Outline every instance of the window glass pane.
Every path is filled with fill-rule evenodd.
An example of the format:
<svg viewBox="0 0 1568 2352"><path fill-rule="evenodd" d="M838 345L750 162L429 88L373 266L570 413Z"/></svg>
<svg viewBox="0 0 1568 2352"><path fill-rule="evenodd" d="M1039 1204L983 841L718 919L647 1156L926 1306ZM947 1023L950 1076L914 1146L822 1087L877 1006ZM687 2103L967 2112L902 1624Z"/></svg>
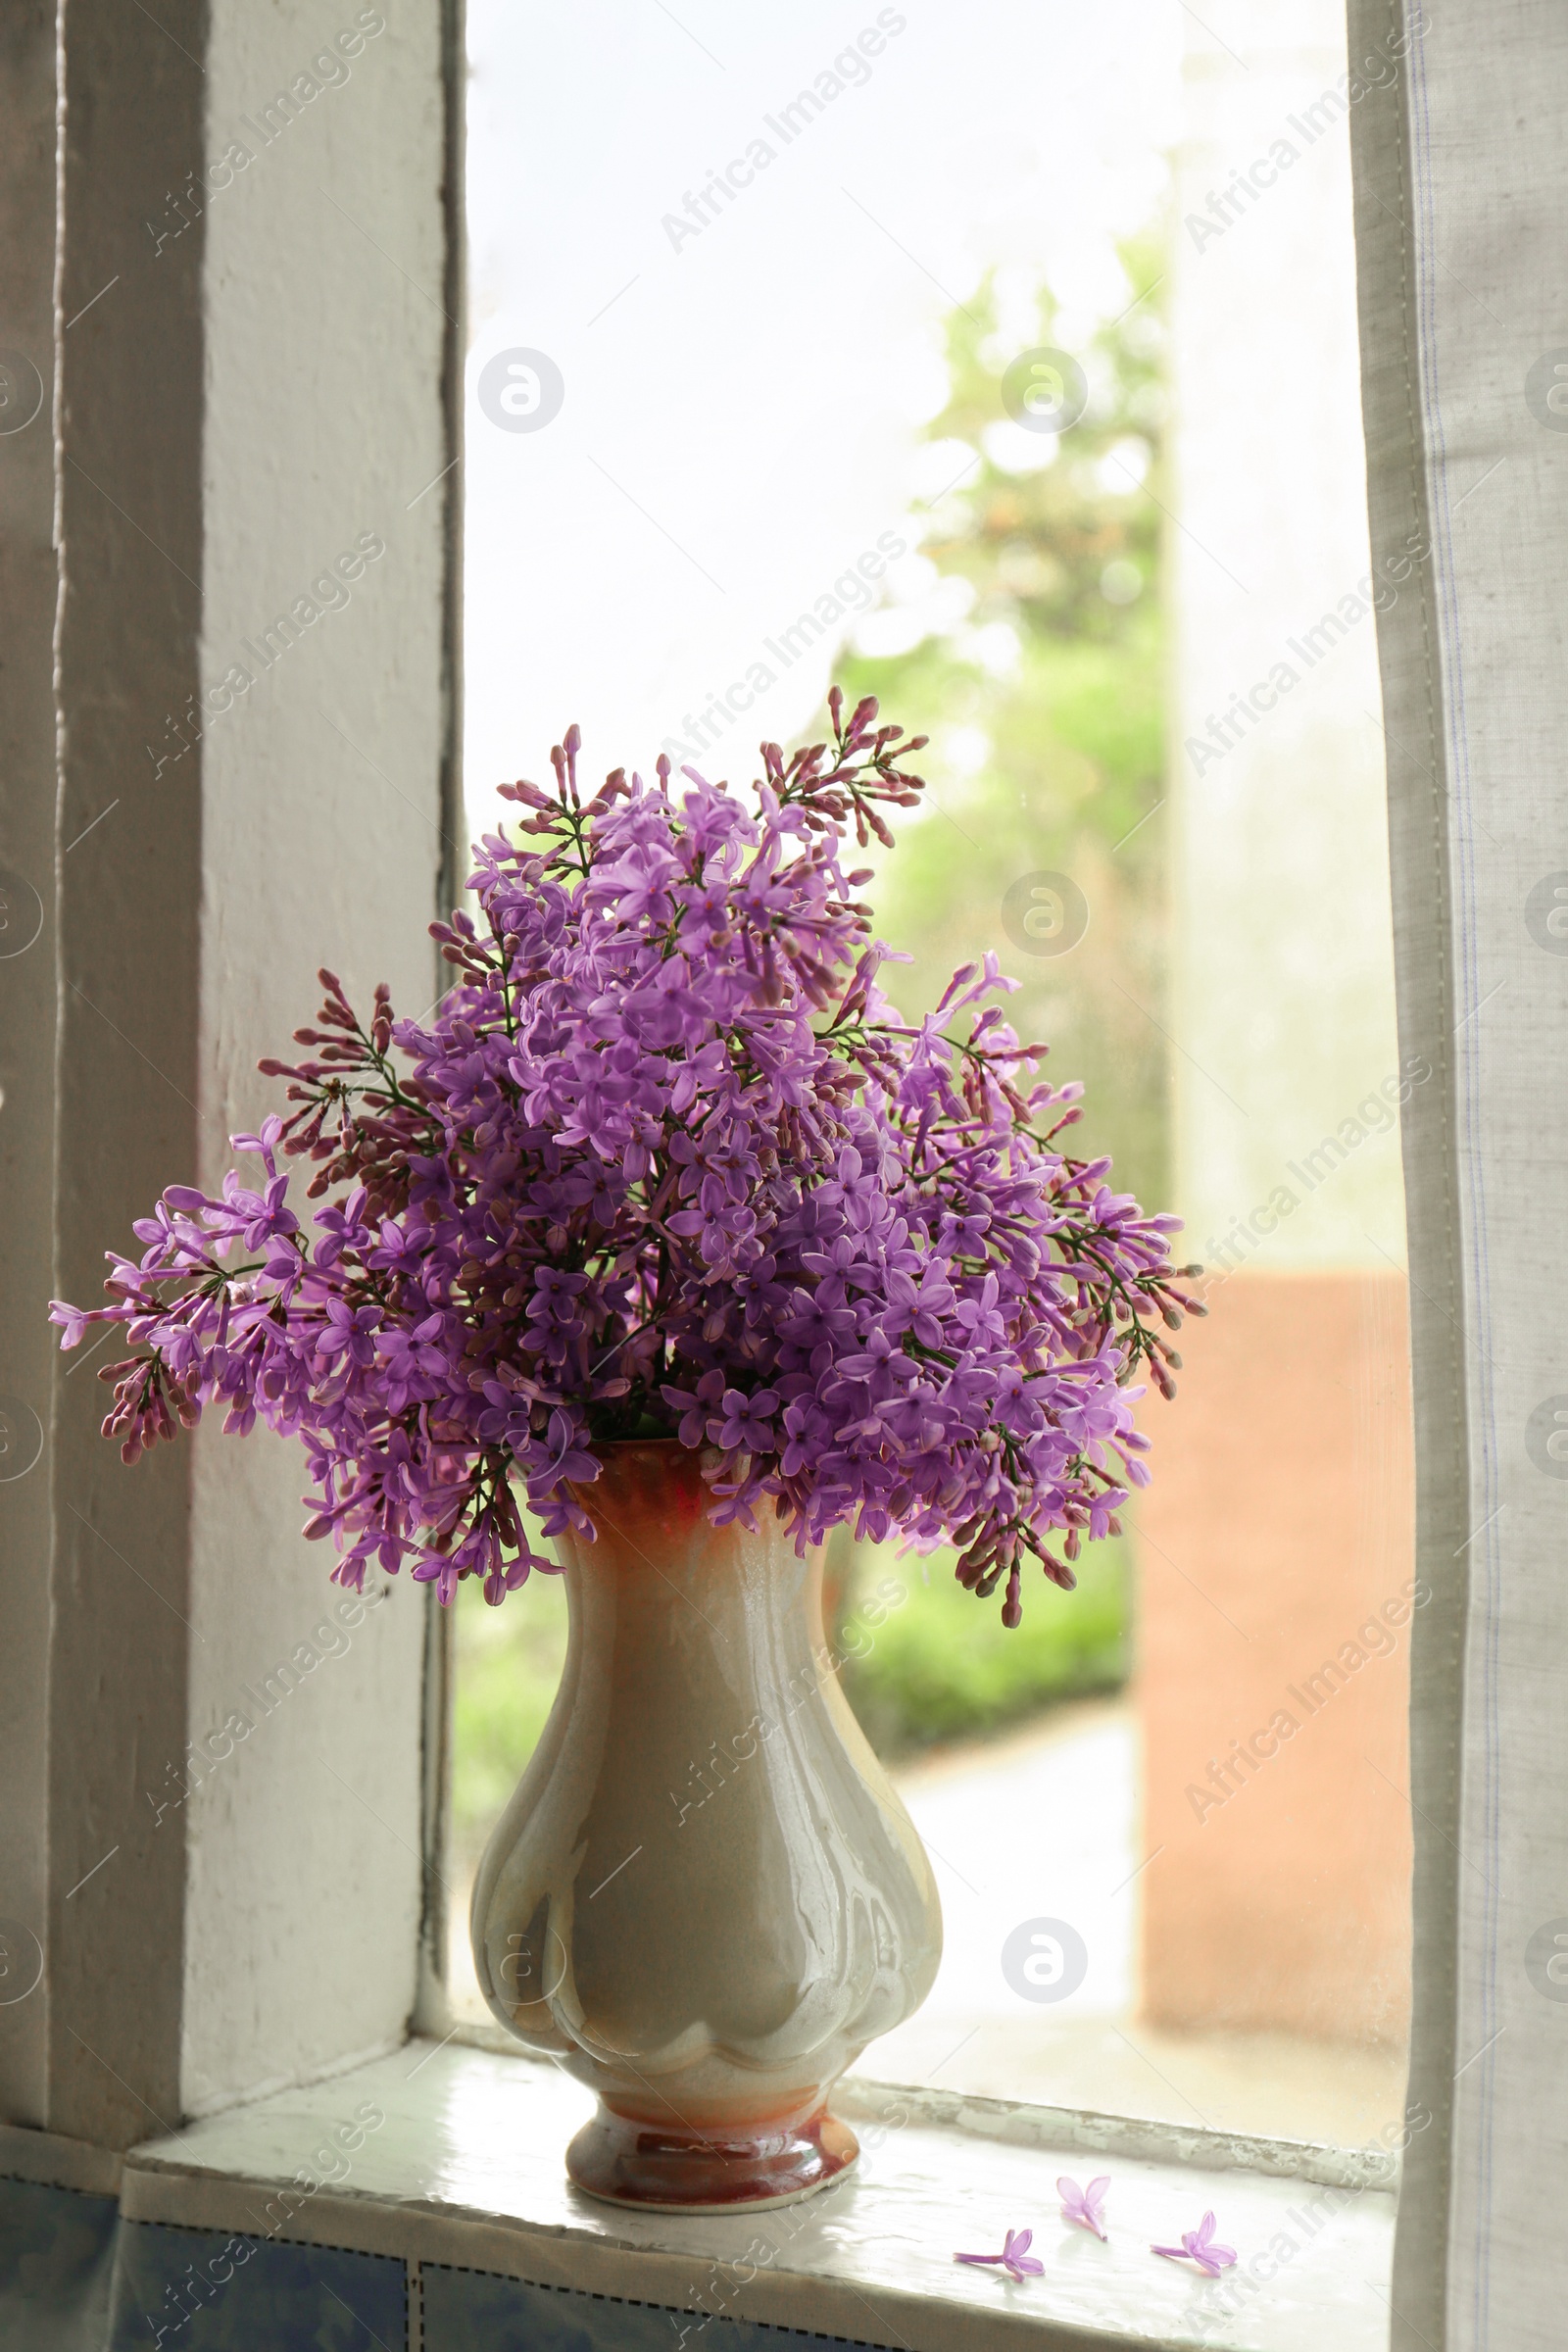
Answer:
<svg viewBox="0 0 1568 2352"><path fill-rule="evenodd" d="M1409 1839L1404 1723L1415 1583L1398 1107L1431 1072L1400 1060L1395 1030L1374 617L1426 559L1370 572L1357 384L1343 21L1325 4L1230 48L1174 0L1134 0L1111 21L1031 0L983 0L961 12L799 10L753 19L708 6L559 12L470 0L466 767L474 829L496 822L495 782L545 771L548 749L577 719L590 773L670 758L745 784L759 738L811 740L832 681L929 737L927 803L874 859L878 934L910 955L882 979L910 1018L934 1006L953 967L992 949L1021 985L1007 1015L1086 1096L1072 1150L1112 1156L1114 1187L1183 1216L1209 1316L1183 1328L1179 1396L1141 1404L1154 1477L1114 1538L1087 1546L1071 1595L1037 1579L1016 1631L955 1583L954 1558L833 1540L827 1579L844 1688L927 1842L943 1893L947 1956L925 2008L859 2062L879 2078L1352 2144L1392 2131L1401 2110L1408 1982ZM458 1601L450 1983L459 2014L481 2015L466 1951L466 1893L485 1835L537 1739L565 1646L563 1588L539 1577L494 1613L467 1588Z"/></svg>

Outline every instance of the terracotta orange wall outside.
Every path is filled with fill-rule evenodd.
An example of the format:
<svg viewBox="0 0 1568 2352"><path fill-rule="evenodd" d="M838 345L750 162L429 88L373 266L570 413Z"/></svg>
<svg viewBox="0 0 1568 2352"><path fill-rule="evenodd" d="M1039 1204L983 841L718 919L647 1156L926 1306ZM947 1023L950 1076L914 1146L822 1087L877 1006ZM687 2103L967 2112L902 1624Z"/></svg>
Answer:
<svg viewBox="0 0 1568 2352"><path fill-rule="evenodd" d="M1410 1841L1405 1791L1408 1621L1390 1629L1385 1610L1408 1612L1413 1566L1413 1495L1404 1277L1390 1273L1236 1274L1211 1292L1209 1319L1183 1327L1184 1375L1174 1403L1145 1405L1155 1478L1136 1511L1141 1592L1137 1691L1145 1742L1147 1853L1161 1849L1144 1873L1143 2006L1151 2021L1180 2029L1287 2030L1340 2041L1397 2042L1406 2031ZM1270 1756L1268 1728L1282 1709L1296 1724ZM1231 1793L1209 1780L1212 1762L1230 1763ZM1233 1743L1251 1744L1251 1766L1236 1761ZM1328 1661L1338 1673L1308 1687Z"/></svg>

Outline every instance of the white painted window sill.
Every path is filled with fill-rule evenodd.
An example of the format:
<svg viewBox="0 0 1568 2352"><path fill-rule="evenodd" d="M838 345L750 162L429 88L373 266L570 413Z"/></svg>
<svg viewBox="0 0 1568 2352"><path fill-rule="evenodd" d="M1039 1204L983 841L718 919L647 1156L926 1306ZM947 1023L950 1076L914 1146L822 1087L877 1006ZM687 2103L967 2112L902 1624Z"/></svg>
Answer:
<svg viewBox="0 0 1568 2352"><path fill-rule="evenodd" d="M561 2162L567 2139L592 2107L591 2094L555 2068L466 2043L418 2041L352 2072L211 2118L131 2151L121 2179L123 2218L260 2234L406 2258L416 2309L419 2264L457 2266L671 2312L671 2349L692 2344L710 2321L747 2320L912 2352L976 2352L1032 2337L1044 2347L1216 2347L1248 2352L1385 2352L1395 2194L1389 2161L851 2082L837 2102L863 2141L858 2175L811 2199L745 2217L653 2219L595 2204L568 2186ZM1151 2242L1173 2243L1211 2207L1242 2262L1217 2281L1151 2255ZM1055 2180L1109 2171L1108 2245L1060 2221ZM955 2251L997 2252L1006 2228L1030 2227L1046 2272L1022 2284L954 2262ZM353 2153L321 2154L366 2104L385 2117Z"/></svg>

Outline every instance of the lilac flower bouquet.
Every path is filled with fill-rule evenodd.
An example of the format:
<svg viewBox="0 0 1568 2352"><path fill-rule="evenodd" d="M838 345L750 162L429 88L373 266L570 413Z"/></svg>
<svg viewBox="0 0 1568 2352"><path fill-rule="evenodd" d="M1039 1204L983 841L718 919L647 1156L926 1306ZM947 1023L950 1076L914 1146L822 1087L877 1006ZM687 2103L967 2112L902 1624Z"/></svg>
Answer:
<svg viewBox="0 0 1568 2352"><path fill-rule="evenodd" d="M848 830L891 844L880 807L914 805L922 783L904 763L923 745L833 693L833 741L785 757L769 743L750 800L660 760L654 785L618 769L589 798L578 788L576 729L553 755L556 787L503 786L521 823L483 837L471 882L477 909L433 927L456 979L429 1022L396 1021L384 985L363 1022L329 971L318 1027L295 1032L309 1059L262 1062L299 1107L232 1142L265 1175L226 1174L220 1198L175 1184L137 1227L140 1264L113 1255L107 1307L54 1306L68 1348L95 1322L122 1323L134 1352L100 1376L116 1384L107 1422L127 1462L218 1403L231 1432L263 1421L302 1440L314 1487L307 1536L334 1538L337 1581L358 1588L369 1561L438 1583L443 1601L472 1575L495 1603L538 1567L518 1497L548 1535L592 1530L581 1498L616 1440L666 1436L703 1454L717 1522L776 1511L804 1548L847 1521L862 1536L958 1546L957 1578L1018 1623L1026 1558L1066 1589L1083 1540L1114 1532L1129 1484L1147 1480L1133 1408L1141 1365L1167 1396L1177 1359L1163 1334L1196 1307L1169 1259L1172 1219L1108 1190L1108 1162L1063 1152L1081 1090L1035 1077L1043 1047L1023 1047L989 997L1011 988L992 956L957 972L934 1014L906 1023L881 994L862 871L845 871ZM288 1154L314 1161L312 1231L288 1199Z"/></svg>

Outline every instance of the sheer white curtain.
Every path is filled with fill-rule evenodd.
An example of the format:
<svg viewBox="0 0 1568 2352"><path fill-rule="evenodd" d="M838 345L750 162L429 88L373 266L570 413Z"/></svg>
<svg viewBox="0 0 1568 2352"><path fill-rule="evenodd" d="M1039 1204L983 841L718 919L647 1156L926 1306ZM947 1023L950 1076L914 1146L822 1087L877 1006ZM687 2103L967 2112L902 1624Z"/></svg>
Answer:
<svg viewBox="0 0 1568 2352"><path fill-rule="evenodd" d="M1426 1054L1439 1079L1409 1103L1405 1136L1422 1572L1437 1590L1414 1651L1415 2000L1411 2096L1433 2119L1411 2141L1401 2207L1393 2339L1399 2352L1556 2352L1568 2336L1563 2198L1568 2101L1568 1264L1560 1237L1568 1186L1568 597L1562 576L1568 537L1568 13L1558 0L1447 0L1425 14L1412 0L1350 0L1351 107L1373 558L1409 559L1403 588L1380 618L1402 1050Z"/></svg>

